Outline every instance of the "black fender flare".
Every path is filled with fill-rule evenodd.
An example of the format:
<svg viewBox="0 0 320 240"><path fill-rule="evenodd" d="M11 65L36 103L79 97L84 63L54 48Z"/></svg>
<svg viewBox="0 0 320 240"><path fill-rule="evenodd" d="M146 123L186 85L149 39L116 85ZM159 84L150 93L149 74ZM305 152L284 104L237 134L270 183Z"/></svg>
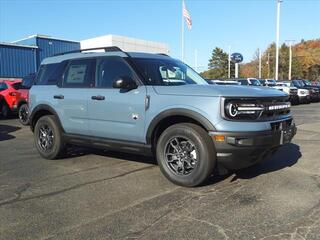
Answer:
<svg viewBox="0 0 320 240"><path fill-rule="evenodd" d="M29 117L30 125L31 130L34 131L34 128L35 124L34 119L40 111L45 111L49 112L56 117L57 120L63 132L64 132L64 130L61 123L60 119L57 113L51 106L45 104L41 104L37 106L36 106L32 111Z"/></svg>
<svg viewBox="0 0 320 240"><path fill-rule="evenodd" d="M192 119L195 121L199 122L207 131L214 130L215 130L215 128L211 122L209 120L199 113L195 111L187 109L181 108L172 108L174 109L169 109L162 112L157 115L151 122L148 127L148 129L146 135L146 140L149 145L152 141L152 135L158 124L164 119L168 117L172 117L176 116L183 117L187 117Z"/></svg>

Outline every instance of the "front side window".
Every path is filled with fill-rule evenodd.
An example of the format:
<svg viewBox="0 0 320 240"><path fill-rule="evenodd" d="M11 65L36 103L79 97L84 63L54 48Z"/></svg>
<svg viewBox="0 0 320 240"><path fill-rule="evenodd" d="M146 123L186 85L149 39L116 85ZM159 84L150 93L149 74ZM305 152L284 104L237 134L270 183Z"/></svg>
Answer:
<svg viewBox="0 0 320 240"><path fill-rule="evenodd" d="M93 77L93 68L94 60L86 59L84 60L74 60L70 62L64 74L63 88L64 87L77 87L75 88L84 87L89 87L92 85Z"/></svg>
<svg viewBox="0 0 320 240"><path fill-rule="evenodd" d="M144 76L147 82L147 84L152 85L170 86L181 85L195 84L208 85L208 83L197 73L188 66L181 62L173 59L162 59L140 58L134 58L133 60L138 69Z"/></svg>
<svg viewBox="0 0 320 240"><path fill-rule="evenodd" d="M133 72L129 66L122 58L118 57L109 57L107 58L103 58L99 60L98 60L96 69L96 87L101 88L112 88L113 84L113 82L119 79L124 77L128 77L134 80L134 76Z"/></svg>

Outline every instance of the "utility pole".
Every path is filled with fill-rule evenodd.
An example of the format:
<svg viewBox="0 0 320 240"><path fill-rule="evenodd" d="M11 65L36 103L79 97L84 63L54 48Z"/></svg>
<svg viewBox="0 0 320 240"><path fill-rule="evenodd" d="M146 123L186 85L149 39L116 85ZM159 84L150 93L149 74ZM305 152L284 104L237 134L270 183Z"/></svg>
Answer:
<svg viewBox="0 0 320 240"><path fill-rule="evenodd" d="M278 80L279 64L279 46L280 30L280 9L282 0L277 0L277 16L276 33L276 61L275 76L275 80Z"/></svg>
<svg viewBox="0 0 320 240"><path fill-rule="evenodd" d="M291 80L292 78L292 43L296 40L286 40L287 43L288 41L289 47L289 66L288 79Z"/></svg>
<svg viewBox="0 0 320 240"><path fill-rule="evenodd" d="M259 48L259 79L261 79L261 75L263 74L261 74L262 70L262 61L261 63L262 59L261 51Z"/></svg>
<svg viewBox="0 0 320 240"><path fill-rule="evenodd" d="M229 46L228 57L228 77L230 80L231 76L231 46Z"/></svg>

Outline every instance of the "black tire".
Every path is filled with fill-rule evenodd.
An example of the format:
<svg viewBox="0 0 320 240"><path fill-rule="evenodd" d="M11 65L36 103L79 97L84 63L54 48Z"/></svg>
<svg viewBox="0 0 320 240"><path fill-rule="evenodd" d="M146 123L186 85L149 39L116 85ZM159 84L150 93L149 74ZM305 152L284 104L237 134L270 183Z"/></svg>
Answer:
<svg viewBox="0 0 320 240"><path fill-rule="evenodd" d="M8 118L10 115L10 109L6 103L2 103L1 106L1 114L4 118Z"/></svg>
<svg viewBox="0 0 320 240"><path fill-rule="evenodd" d="M27 104L22 104L19 108L18 112L19 120L21 124L27 126L29 123L29 109Z"/></svg>
<svg viewBox="0 0 320 240"><path fill-rule="evenodd" d="M54 115L47 115L40 118L37 122L35 126L34 133L34 139L36 147L39 153L43 158L51 160L60 158L63 154L65 149L65 144L63 140L61 129ZM46 138L48 140L48 144L46 146L45 142Z"/></svg>
<svg viewBox="0 0 320 240"><path fill-rule="evenodd" d="M162 172L169 180L178 185L189 187L197 186L203 183L213 172L216 162L216 155L213 142L209 135L204 129L197 125L189 123L180 123L171 126L162 133L157 143L156 151L157 161ZM182 153L177 155L177 146L182 149L188 144L193 151L182 151ZM188 159L188 161L181 163L181 161L176 159L177 156L182 159ZM173 141L181 143L179 145L173 146ZM173 149L174 154L168 153ZM186 170L185 166L189 167L194 166ZM190 158L195 160L190 163ZM182 169L182 173L178 171ZM171 155L171 159L167 159L170 157Z"/></svg>

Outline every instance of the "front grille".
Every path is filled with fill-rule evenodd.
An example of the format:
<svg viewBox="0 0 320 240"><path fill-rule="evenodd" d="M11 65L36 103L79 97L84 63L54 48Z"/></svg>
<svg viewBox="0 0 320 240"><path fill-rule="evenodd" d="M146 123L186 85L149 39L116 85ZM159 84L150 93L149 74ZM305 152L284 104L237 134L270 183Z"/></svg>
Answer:
<svg viewBox="0 0 320 240"><path fill-rule="evenodd" d="M282 129L284 129L291 126L292 122L292 119L288 119L288 120L278 122L274 122L270 124L271 126L272 131L276 131L280 130L281 125L282 123Z"/></svg>
<svg viewBox="0 0 320 240"><path fill-rule="evenodd" d="M290 89L290 95L297 95L298 94L298 90L296 89Z"/></svg>

